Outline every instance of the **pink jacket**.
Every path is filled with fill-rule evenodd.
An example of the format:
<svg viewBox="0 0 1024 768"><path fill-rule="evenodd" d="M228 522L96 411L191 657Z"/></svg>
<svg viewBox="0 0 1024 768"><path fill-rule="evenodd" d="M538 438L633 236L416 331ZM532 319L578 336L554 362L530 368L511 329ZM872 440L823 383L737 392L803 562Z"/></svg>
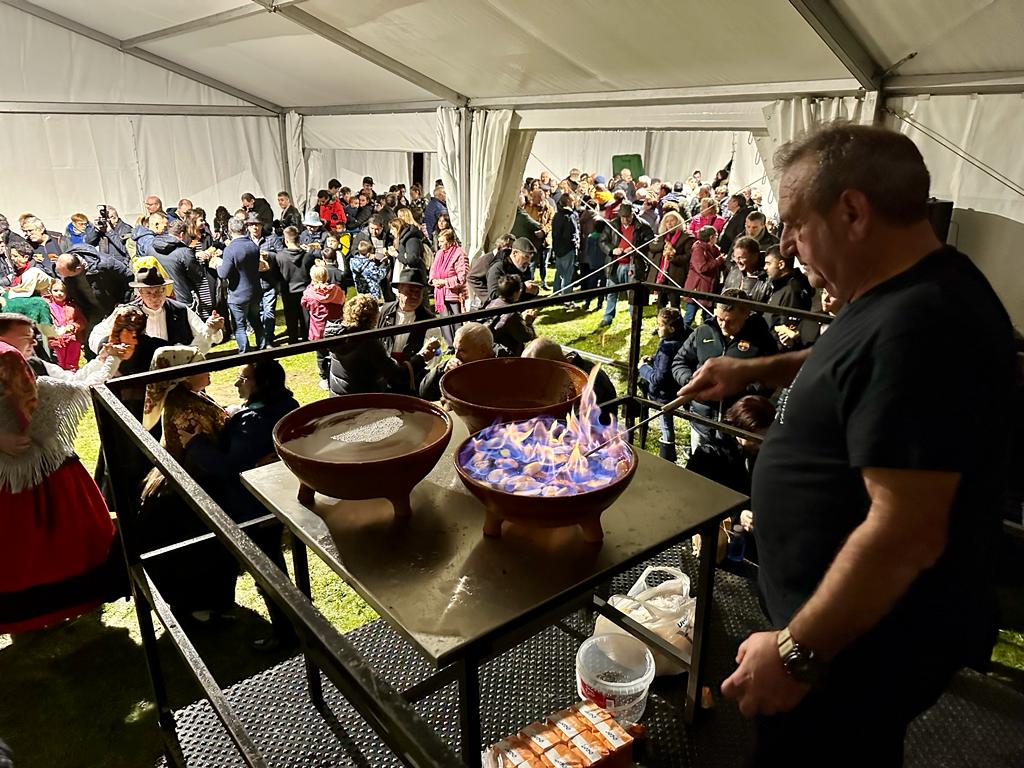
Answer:
<svg viewBox="0 0 1024 768"><path fill-rule="evenodd" d="M432 285L434 280L444 280L444 286L434 286L434 293L435 309L442 312L446 301L454 303L466 297L467 291L468 258L461 246L451 245L435 254L430 270L430 278Z"/></svg>
<svg viewBox="0 0 1024 768"><path fill-rule="evenodd" d="M720 235L725 225L724 219L720 216L716 215L713 219L707 218L700 214L691 219L689 225L690 230L695 237L698 235L700 229L706 226L713 226Z"/></svg>
<svg viewBox="0 0 1024 768"><path fill-rule="evenodd" d="M305 289L301 298L301 306L307 309L309 313L309 325L308 338L313 341L323 338L326 323L330 320L335 320L341 317L345 294L341 287L335 284L328 284L320 288L311 283Z"/></svg>

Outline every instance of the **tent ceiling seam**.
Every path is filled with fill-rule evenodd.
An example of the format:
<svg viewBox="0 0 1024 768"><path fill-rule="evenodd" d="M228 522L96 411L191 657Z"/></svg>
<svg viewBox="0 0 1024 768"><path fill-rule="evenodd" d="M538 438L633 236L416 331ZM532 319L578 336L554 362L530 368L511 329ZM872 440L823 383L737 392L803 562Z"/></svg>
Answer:
<svg viewBox="0 0 1024 768"><path fill-rule="evenodd" d="M831 51L858 81L865 90L876 91L880 89L881 82L880 75L883 69L838 13L828 0L790 0L791 5Z"/></svg>
<svg viewBox="0 0 1024 768"><path fill-rule="evenodd" d="M446 101L461 107L467 104L468 98L460 93L361 41L336 27L297 7L291 6L276 5L270 0L251 0L256 4L287 19L298 26L344 49L410 83Z"/></svg>

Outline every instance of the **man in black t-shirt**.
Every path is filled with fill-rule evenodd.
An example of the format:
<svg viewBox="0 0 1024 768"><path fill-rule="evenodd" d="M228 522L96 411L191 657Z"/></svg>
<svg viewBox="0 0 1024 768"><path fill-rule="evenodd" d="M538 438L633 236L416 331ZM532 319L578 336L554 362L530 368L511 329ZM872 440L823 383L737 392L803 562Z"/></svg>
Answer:
<svg viewBox="0 0 1024 768"><path fill-rule="evenodd" d="M775 631L754 633L739 647L738 668L721 687L758 726L756 765L901 766L907 724L936 700L957 668L986 660L994 640L992 562L1000 527L998 501L1005 483L1009 438L1007 419L950 419L949 406L966 397L996 415L1011 409L1014 366L1011 321L985 278L964 255L938 242L927 219L928 173L918 150L906 136L873 127L840 124L781 148L774 167L782 172L779 206L785 226L781 250L799 257L813 283L847 304L812 349L759 360L709 360L680 393L701 399L719 399L754 381L791 388L762 447L754 475L752 495L762 597ZM949 324L949 306L971 306L972 323ZM970 364L949 364L950 348L971 348Z"/></svg>

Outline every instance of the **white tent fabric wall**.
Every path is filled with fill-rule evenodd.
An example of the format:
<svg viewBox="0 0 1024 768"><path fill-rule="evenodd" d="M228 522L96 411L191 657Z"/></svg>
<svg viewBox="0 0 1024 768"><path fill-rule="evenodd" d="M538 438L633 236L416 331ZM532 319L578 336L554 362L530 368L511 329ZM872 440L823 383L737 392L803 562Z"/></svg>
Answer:
<svg viewBox="0 0 1024 768"><path fill-rule="evenodd" d="M735 141L733 132L717 131L660 131L651 133L650 146L650 157L644 157L646 174L672 183L688 179L696 167L702 169L702 177L710 181L717 170L724 168L732 157Z"/></svg>
<svg viewBox="0 0 1024 768"><path fill-rule="evenodd" d="M29 211L40 217L50 230L62 230L72 213L81 211L93 219L98 204L110 203L125 217L141 209L144 193L137 160L132 118L126 116L22 115L0 115L0 154L4 159L4 182L0 186L0 209L11 221L12 228L17 231L17 215Z"/></svg>
<svg viewBox="0 0 1024 768"><path fill-rule="evenodd" d="M287 189L291 194L293 203L300 211L305 210L308 198L308 170L304 148L303 131L304 117L293 111L289 111L285 116L285 135L284 140L290 176L288 180Z"/></svg>
<svg viewBox="0 0 1024 768"><path fill-rule="evenodd" d="M452 225L456 232L463 233L467 231L464 220L465 216L462 207L462 163L467 159L462 157L460 131L465 128L461 125L462 117L459 109L442 107L437 109L437 118L436 131L439 172L438 177L443 180L446 193L446 201Z"/></svg>
<svg viewBox="0 0 1024 768"><path fill-rule="evenodd" d="M303 123L303 139L307 148L383 151L426 152L436 151L436 115L432 112L399 114L361 114L353 115L305 116Z"/></svg>
<svg viewBox="0 0 1024 768"><path fill-rule="evenodd" d="M0 68L0 95L4 100L89 103L141 103L239 106L246 104L237 98L133 57L0 3L0 50L7 52L7 66Z"/></svg>
<svg viewBox="0 0 1024 768"><path fill-rule="evenodd" d="M639 131L538 131L525 170L525 175L536 178L546 169L557 180L566 177L571 169L575 167L586 173L594 172L601 175L612 176L612 155L635 154L643 155L645 150L646 132Z"/></svg>
<svg viewBox="0 0 1024 768"><path fill-rule="evenodd" d="M374 179L374 187L379 192L386 192L389 186L400 183L408 185L411 177L411 154L406 152L353 150L347 149L306 149L308 181L307 200L309 204L315 203L317 191L326 188L330 178L336 178L355 192L361 187L363 177L368 175Z"/></svg>
<svg viewBox="0 0 1024 768"><path fill-rule="evenodd" d="M470 177L473 181L470 191L470 213L471 231L463 236L465 246L471 260L486 250L496 237L508 231L514 217L517 196L522 180L528 154L534 140L534 131L519 131L514 126L519 122L511 110L480 110L473 113L470 160Z"/></svg>
<svg viewBox="0 0 1024 768"><path fill-rule="evenodd" d="M158 194L167 205L174 205L180 197L188 197L197 206L205 208L210 219L217 205L226 205L232 212L240 204L239 197L245 191L271 200L285 184L278 121L273 118L250 117L148 116L131 117L135 132L141 185L146 194Z"/></svg>
<svg viewBox="0 0 1024 768"><path fill-rule="evenodd" d="M180 197L189 197L197 205L205 208L211 218L217 205L224 204L234 211L242 191L263 195L275 195L282 181L280 151L276 120L265 118L154 116L42 115L0 115L0 151L5 159L4 184L0 186L0 210L12 217L27 210L41 216L51 229L61 229L72 212L82 212L92 217L98 204L110 203L128 220L140 213L145 195L156 194L168 205L174 205Z"/></svg>
<svg viewBox="0 0 1024 768"><path fill-rule="evenodd" d="M891 108L905 111L924 128L936 133L1019 185L1024 185L1024 153L1008 150L1007 137L1024 135L1024 102L1019 94L1000 95L973 95L896 99L887 102ZM939 198L953 200L956 207L998 214L1024 223L1024 198L969 163L918 129L902 121L894 120L892 126L910 137L920 149L931 174L931 195Z"/></svg>

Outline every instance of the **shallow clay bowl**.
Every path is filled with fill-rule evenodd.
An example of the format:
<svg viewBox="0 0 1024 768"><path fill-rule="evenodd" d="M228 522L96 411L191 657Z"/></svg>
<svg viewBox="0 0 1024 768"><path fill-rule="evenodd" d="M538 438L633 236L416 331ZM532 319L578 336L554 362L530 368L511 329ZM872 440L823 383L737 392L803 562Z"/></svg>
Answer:
<svg viewBox="0 0 1024 768"><path fill-rule="evenodd" d="M626 473L600 488L571 496L545 497L519 495L497 489L470 476L463 466L463 458L468 461L474 452L471 443L472 438L468 438L458 447L454 458L456 471L465 486L487 508L483 531L486 536L501 537L502 521L535 528L551 528L580 525L585 542L598 543L604 539L600 518L603 511L613 504L633 479L637 463L633 449L628 446L630 466Z"/></svg>
<svg viewBox="0 0 1024 768"><path fill-rule="evenodd" d="M276 425L273 433L275 448L282 461L300 480L298 501L314 509L314 491L337 499L358 500L385 497L391 501L399 518L410 514L409 496L412 490L435 466L449 443L452 432L452 420L449 414L435 404L410 396L386 393L371 393L326 398L303 406L283 417ZM376 460L329 461L301 454L288 447L289 441L310 434L317 420L340 412L368 408L376 408L423 412L434 416L434 423L422 445L403 454Z"/></svg>
<svg viewBox="0 0 1024 768"><path fill-rule="evenodd" d="M563 417L578 403L588 377L583 371L565 362L531 358L508 357L483 360L461 365L444 374L440 382L440 388L445 399L464 422L471 434L495 423L525 420L542 415L548 415L556 418Z"/></svg>

